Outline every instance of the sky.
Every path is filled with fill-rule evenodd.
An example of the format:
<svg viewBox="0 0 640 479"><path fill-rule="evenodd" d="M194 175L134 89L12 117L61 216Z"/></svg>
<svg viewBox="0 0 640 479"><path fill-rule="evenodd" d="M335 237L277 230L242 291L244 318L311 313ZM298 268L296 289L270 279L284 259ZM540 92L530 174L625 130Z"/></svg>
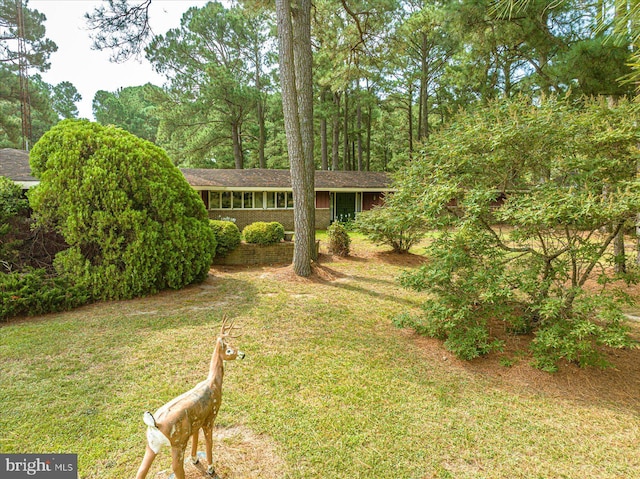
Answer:
<svg viewBox="0 0 640 479"><path fill-rule="evenodd" d="M165 80L153 70L152 66L144 59L131 59L124 63L118 64L109 62L110 52L92 50L90 35L84 15L103 2L92 0L29 0L28 7L39 11L46 16L46 36L57 44L59 50L50 56L51 69L41 74L46 82L54 85L64 81L70 81L82 96L82 101L77 104L80 118L93 119L91 104L96 92L102 90L113 92L122 87L143 85L148 82L161 86ZM179 27L182 14L192 6L204 6L206 0L153 0L150 11L150 23L152 31L156 34L163 34L169 29Z"/></svg>

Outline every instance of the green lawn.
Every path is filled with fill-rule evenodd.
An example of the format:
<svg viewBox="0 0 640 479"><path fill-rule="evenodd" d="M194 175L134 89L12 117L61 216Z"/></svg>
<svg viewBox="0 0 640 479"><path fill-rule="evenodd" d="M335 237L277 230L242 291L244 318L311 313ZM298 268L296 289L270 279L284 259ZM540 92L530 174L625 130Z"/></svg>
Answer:
<svg viewBox="0 0 640 479"><path fill-rule="evenodd" d="M203 284L132 301L95 304L67 313L28 319L0 327L0 453L70 452L79 454L80 478L133 478L144 451L143 411L155 409L204 378L222 314L236 318L244 333L235 343L248 354L246 360L227 364L222 408L217 421L219 431L243 431L227 437L217 448L217 467L225 478L536 478L609 478L640 477L640 388L626 400L616 400L616 395L579 394L596 380L618 381L622 389L638 385L638 376L626 377L618 371L578 374L562 389L539 387L549 375L535 372L516 382L510 368L503 367L504 373L488 373L485 359L463 364L441 348L436 341L420 339L391 325L392 316L401 311L420 309L421 295L400 289L394 280L409 261L365 244L357 235L352 246L358 256L342 260L323 255L318 276L309 281L293 277L289 268L217 268ZM157 457L149 477L170 466L170 455L165 451ZM524 375L528 365L516 365Z"/></svg>

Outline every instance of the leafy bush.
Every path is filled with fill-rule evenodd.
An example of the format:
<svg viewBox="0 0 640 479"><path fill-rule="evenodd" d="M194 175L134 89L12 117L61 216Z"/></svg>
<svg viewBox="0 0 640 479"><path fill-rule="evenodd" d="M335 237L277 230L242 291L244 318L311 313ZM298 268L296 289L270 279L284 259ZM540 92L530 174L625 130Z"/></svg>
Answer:
<svg viewBox="0 0 640 479"><path fill-rule="evenodd" d="M345 227L341 223L335 222L328 227L327 232L329 240L329 248L332 253L345 257L349 255L351 240Z"/></svg>
<svg viewBox="0 0 640 479"><path fill-rule="evenodd" d="M246 242L255 244L266 245L274 244L278 243L284 239L284 229L283 225L277 222L256 222L246 226L243 230L242 234Z"/></svg>
<svg viewBox="0 0 640 479"><path fill-rule="evenodd" d="M570 102L549 98L534 106L524 97L487 104L475 111L461 112L454 123L431 137L423 156L410 164L400 177L393 204L403 206L407 214L423 216L428 223L439 226L442 234L427 247L429 263L400 277L404 286L428 292L423 318L404 319L423 333L443 339L446 346L462 358L470 358L501 347L491 334L490 322L502 321L506 331L535 334L531 348L536 366L552 372L563 359L584 366L604 366L603 347L625 347L632 344L620 308L621 295L610 293L589 294L585 282L598 276L603 288L613 279L610 273L616 257L609 253L615 237L640 209L640 184L636 181L640 106L622 100L613 108L604 100L587 100L578 108Z"/></svg>
<svg viewBox="0 0 640 479"><path fill-rule="evenodd" d="M16 258L18 249L20 245L20 241L15 239L9 233L16 229L16 223L25 220L28 212L28 203L23 194L21 187L9 179L4 177L0 176L0 264L10 269Z"/></svg>
<svg viewBox="0 0 640 479"><path fill-rule="evenodd" d="M230 221L214 220L210 220L210 225L214 232L217 244L216 251L216 256L224 256L237 248L241 240L241 232L235 223Z"/></svg>
<svg viewBox="0 0 640 479"><path fill-rule="evenodd" d="M393 198L388 204L383 206L377 206L370 210L359 213L355 219L354 229L363 234L374 244L391 246L395 252L403 253L408 251L415 243L421 240L426 231L426 224L423 218L410 212L403 208L398 208L393 205Z"/></svg>
<svg viewBox="0 0 640 479"><path fill-rule="evenodd" d="M44 269L37 269L23 272L0 273L0 320L5 321L9 318L20 315L35 315L71 309L88 302L88 295L84 289L75 285L66 277L59 277L48 275Z"/></svg>
<svg viewBox="0 0 640 479"><path fill-rule="evenodd" d="M32 171L40 180L40 185L30 193L31 205L38 223L61 233L70 248L57 254L55 260L56 269L62 274L67 273L95 299L123 299L151 293L167 288L179 288L196 281L202 281L207 275L216 244L203 203L162 149L115 127L106 127L83 120L64 120L46 133L33 147L30 157Z"/></svg>

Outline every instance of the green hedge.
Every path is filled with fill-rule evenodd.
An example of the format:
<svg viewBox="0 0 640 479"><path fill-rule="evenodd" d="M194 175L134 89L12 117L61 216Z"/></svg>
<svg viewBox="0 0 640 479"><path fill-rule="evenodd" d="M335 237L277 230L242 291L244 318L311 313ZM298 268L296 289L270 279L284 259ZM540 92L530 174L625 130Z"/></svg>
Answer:
<svg viewBox="0 0 640 479"><path fill-rule="evenodd" d="M210 220L210 225L214 232L217 243L216 252L216 256L225 256L232 251L237 248L241 241L241 232L235 223L231 221L219 220Z"/></svg>
<svg viewBox="0 0 640 479"><path fill-rule="evenodd" d="M245 242L250 243L264 245L276 244L284 239L284 229L283 225L277 222L255 222L245 227L242 232Z"/></svg>
<svg viewBox="0 0 640 479"><path fill-rule="evenodd" d="M89 296L84 289L75 285L65 277L55 277L50 275L43 269L36 269L24 272L0 273L0 321L5 321L10 317L25 315L35 315L67 310L89 302Z"/></svg>

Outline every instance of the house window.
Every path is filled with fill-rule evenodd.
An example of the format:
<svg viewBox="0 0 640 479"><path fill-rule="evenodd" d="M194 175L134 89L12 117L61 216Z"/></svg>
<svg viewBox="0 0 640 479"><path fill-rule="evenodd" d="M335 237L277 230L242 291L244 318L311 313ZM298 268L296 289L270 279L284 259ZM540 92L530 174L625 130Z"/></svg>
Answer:
<svg viewBox="0 0 640 479"><path fill-rule="evenodd" d="M209 208L212 209L219 209L221 208L220 197L220 192L209 192Z"/></svg>
<svg viewBox="0 0 640 479"><path fill-rule="evenodd" d="M264 197L266 193L262 192L256 192L254 195L254 207L257 209L263 209L264 207Z"/></svg>
<svg viewBox="0 0 640 479"><path fill-rule="evenodd" d="M220 192L212 191L209 194L209 209L292 209L294 205L293 193L284 191L271 192L233 191L224 191Z"/></svg>
<svg viewBox="0 0 640 479"><path fill-rule="evenodd" d="M233 208L236 209L241 209L242 207L242 193L240 192L233 192Z"/></svg>
<svg viewBox="0 0 640 479"><path fill-rule="evenodd" d="M254 194L253 192L244 192L243 195L243 208L254 208L253 202Z"/></svg>
<svg viewBox="0 0 640 479"><path fill-rule="evenodd" d="M226 209L230 209L232 206L232 196L231 192L225 191L221 193L221 208Z"/></svg>

